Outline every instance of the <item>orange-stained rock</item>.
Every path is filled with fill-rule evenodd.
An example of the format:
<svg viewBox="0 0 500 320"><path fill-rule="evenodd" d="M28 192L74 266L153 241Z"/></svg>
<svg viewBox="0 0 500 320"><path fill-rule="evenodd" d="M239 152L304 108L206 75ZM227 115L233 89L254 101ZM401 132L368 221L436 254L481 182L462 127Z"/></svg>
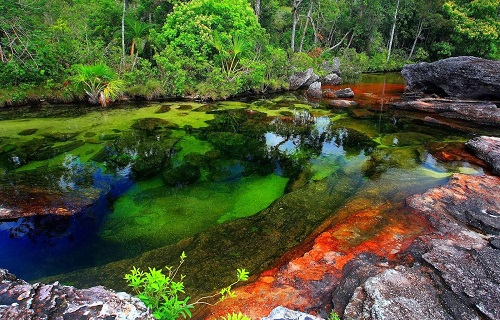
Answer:
<svg viewBox="0 0 500 320"><path fill-rule="evenodd" d="M209 314L205 319L216 319L231 312L242 312L253 319L257 319L268 315L276 307L281 305L294 310L300 310L308 313L326 315L331 308L330 293L341 280L344 266L350 261L362 254L368 254L383 257L387 259L395 259L398 253L406 249L427 227L423 219L418 216L401 213L384 214L385 210L390 210L391 204L386 203L370 208L364 207L350 214L348 210L361 206L360 200L355 200L335 214L345 216L342 221L326 229L318 235L306 250L295 250L302 253L292 257L280 267L263 272L255 282L236 289L237 298L229 299L211 308Z"/></svg>

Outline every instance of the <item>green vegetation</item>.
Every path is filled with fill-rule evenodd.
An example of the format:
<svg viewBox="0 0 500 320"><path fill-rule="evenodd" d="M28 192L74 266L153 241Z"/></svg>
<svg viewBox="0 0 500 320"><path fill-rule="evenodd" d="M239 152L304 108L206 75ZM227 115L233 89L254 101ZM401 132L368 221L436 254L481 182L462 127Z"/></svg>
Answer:
<svg viewBox="0 0 500 320"><path fill-rule="evenodd" d="M83 99L91 103L105 103L121 97L153 99L163 97L186 96L208 99L222 99L246 92L263 92L285 88L291 72L313 66L319 75L339 66L345 82L356 80L360 72L399 70L404 63L438 59L456 55L472 55L494 59L500 59L500 21L498 17L500 0L392 0L388 1L308 0L168 0L162 1L140 0L3 0L0 7L0 106L26 103L32 101L49 100L64 102Z"/></svg>
<svg viewBox="0 0 500 320"><path fill-rule="evenodd" d="M198 304L210 304L205 300L219 297L219 302L235 295L231 287L242 281L247 281L249 274L245 269L237 269L237 280L230 285L222 289L215 295L200 298L195 302L189 303L190 297L186 296L183 280L186 276L178 273L187 256L182 252L179 263L177 267L169 266L165 267L167 274L164 274L161 269L149 268L149 272L145 272L135 267L124 277L128 284L145 304L149 308L151 308L154 317L161 320L174 320L178 318L182 315L184 318L191 317L191 309ZM233 319L245 319L243 318L230 318ZM176 278L180 278L178 282Z"/></svg>
<svg viewBox="0 0 500 320"><path fill-rule="evenodd" d="M247 316L245 315L240 312L241 313L232 313L227 315L220 318L220 320L252 320Z"/></svg>
<svg viewBox="0 0 500 320"><path fill-rule="evenodd" d="M328 320L340 320L340 317L333 311L332 310L327 319Z"/></svg>

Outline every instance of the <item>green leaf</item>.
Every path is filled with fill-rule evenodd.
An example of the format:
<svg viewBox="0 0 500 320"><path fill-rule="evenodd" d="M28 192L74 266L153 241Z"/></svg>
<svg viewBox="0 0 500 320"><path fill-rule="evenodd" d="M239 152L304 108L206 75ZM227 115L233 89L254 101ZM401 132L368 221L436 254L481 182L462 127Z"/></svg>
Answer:
<svg viewBox="0 0 500 320"><path fill-rule="evenodd" d="M249 276L249 272L245 269L237 269L237 273L238 281L247 281Z"/></svg>

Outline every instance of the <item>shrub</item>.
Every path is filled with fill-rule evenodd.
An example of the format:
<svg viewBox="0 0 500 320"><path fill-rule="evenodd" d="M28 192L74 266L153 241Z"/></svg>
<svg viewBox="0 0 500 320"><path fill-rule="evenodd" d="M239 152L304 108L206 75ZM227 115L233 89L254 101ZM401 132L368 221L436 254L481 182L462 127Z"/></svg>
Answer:
<svg viewBox="0 0 500 320"><path fill-rule="evenodd" d="M186 276L182 274L179 275L179 271L187 256L182 251L179 264L176 268L169 266L165 267L167 274L164 274L161 269L149 268L147 273L135 267L123 278L128 282L128 286L132 287L134 291L147 307L151 309L155 318L162 320L173 320L182 315L184 318L191 317L191 310L197 304L208 304L203 300L220 296L220 301L225 300L226 298L235 296L232 287L241 281L247 281L249 274L245 269L237 269L237 280L230 285L222 289L215 295L200 298L195 303L189 303L190 297L185 295L184 285L183 280ZM179 281L175 280L180 277Z"/></svg>

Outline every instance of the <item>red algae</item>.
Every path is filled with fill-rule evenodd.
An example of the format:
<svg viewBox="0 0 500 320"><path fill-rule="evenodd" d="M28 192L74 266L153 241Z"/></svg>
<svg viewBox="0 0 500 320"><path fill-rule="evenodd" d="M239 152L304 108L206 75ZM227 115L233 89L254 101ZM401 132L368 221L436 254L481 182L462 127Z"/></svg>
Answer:
<svg viewBox="0 0 500 320"><path fill-rule="evenodd" d="M323 86L323 90L329 89L333 91L346 88L348 87L352 89L354 93L354 99L357 103L374 111L386 111L392 101L399 99L401 99L401 95L404 91L405 87L405 83L356 83L354 84L348 84L336 86L330 85ZM326 101L332 100L327 98Z"/></svg>
<svg viewBox="0 0 500 320"><path fill-rule="evenodd" d="M422 217L404 212L401 205L394 206L389 202L360 209L360 204L367 202L357 200L350 202L333 216L342 217L342 221L328 221L329 227L322 226L318 229L325 229L317 234L312 244L305 242L306 249L295 250L295 256L288 256L288 260L279 267L262 272L256 281L235 290L237 297L220 303L210 309L205 319L215 319L232 312L241 312L254 319L266 316L276 307L280 305L292 309L315 313L328 310L320 309L329 304L328 294L341 279L344 265L362 253L370 253L389 260L399 259L399 254L409 247L416 237L427 231L429 227Z"/></svg>

